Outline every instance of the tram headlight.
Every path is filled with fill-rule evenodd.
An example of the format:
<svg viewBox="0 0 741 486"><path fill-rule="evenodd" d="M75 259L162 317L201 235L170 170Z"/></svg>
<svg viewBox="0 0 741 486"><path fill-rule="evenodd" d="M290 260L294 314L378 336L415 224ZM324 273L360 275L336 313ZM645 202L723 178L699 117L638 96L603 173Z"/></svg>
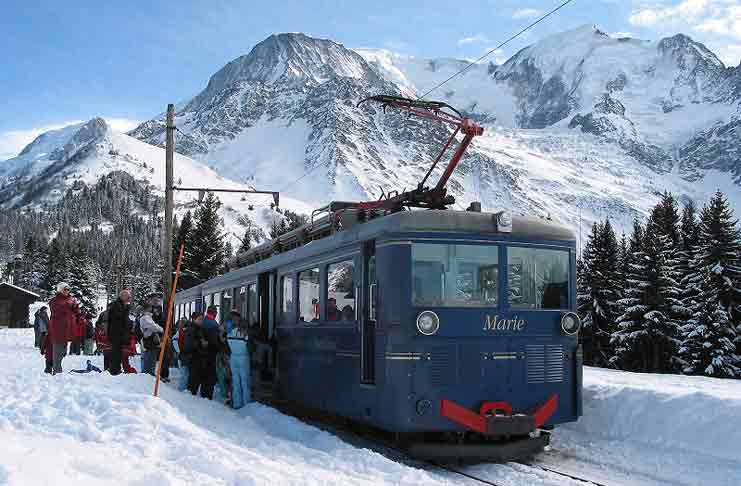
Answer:
<svg viewBox="0 0 741 486"><path fill-rule="evenodd" d="M416 324L418 329L421 334L426 335L434 335L438 331L440 323L438 316L434 312L430 311L422 311L417 318Z"/></svg>
<svg viewBox="0 0 741 486"><path fill-rule="evenodd" d="M499 232L509 233L512 232L512 217L510 213L506 211L501 211L495 214L495 218L496 230Z"/></svg>
<svg viewBox="0 0 741 486"><path fill-rule="evenodd" d="M561 322L562 329L565 334L569 335L573 335L577 333L580 329L581 323L580 319L576 313L570 312L563 315Z"/></svg>

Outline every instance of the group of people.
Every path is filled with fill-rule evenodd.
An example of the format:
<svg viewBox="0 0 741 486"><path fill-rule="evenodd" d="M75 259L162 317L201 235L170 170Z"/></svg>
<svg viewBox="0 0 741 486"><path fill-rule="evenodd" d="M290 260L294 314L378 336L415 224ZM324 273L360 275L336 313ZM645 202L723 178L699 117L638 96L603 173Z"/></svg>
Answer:
<svg viewBox="0 0 741 486"><path fill-rule="evenodd" d="M186 378L179 384L182 390L188 389L192 393L213 400L216 387L220 400L234 408L240 408L251 401L251 392L249 334L245 323L238 312L232 310L222 324L218 318L218 307L208 306L205 316L200 312L191 313L190 319L181 319L175 341L180 361L181 374Z"/></svg>
<svg viewBox="0 0 741 486"><path fill-rule="evenodd" d="M78 349L84 348L85 354L93 354L93 340L104 359L104 370L113 375L137 372L129 359L137 353L137 344L141 350L141 372L155 375L161 354L160 379L168 383L171 364L179 367L181 374L179 388L212 400L215 392L222 402L235 408L240 408L251 401L250 354L249 332L239 313L232 310L222 322L218 319L218 307L209 305L205 314L196 311L188 318L175 323L172 340L165 338L165 318L161 303L156 295L149 296L136 314L132 309L132 293L128 290L121 291L116 299L100 314L93 328L91 316L82 312L67 283L63 282L56 286L56 295L49 301L50 317L45 306L37 312L35 322L36 340L46 361L45 372L55 374L62 373L62 362L67 353L79 354Z"/></svg>
<svg viewBox="0 0 741 486"><path fill-rule="evenodd" d="M56 287L57 293L49 302L49 307L53 316L50 317L46 306L42 306L36 313L34 321L35 343L45 357L45 373L55 374L62 372L62 360L67 353L74 354L81 354L92 355L94 333L92 325L92 316L82 311L78 303L71 295L69 285L63 282Z"/></svg>

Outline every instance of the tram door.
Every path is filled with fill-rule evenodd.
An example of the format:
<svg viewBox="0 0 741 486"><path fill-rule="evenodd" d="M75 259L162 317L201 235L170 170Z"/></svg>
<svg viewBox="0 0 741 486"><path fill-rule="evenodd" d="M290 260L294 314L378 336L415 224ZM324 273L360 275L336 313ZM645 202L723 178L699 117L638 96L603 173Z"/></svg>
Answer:
<svg viewBox="0 0 741 486"><path fill-rule="evenodd" d="M361 330L361 382L365 384L375 384L375 351L377 316L377 300L378 296L376 270L375 240L363 243L362 262L362 300L364 305L362 307Z"/></svg>
<svg viewBox="0 0 741 486"><path fill-rule="evenodd" d="M256 360L259 364L261 373L261 378L266 381L272 381L274 377L274 373L276 361L275 348L275 341L273 337L275 322L275 288L277 280L276 276L274 272L260 274L258 277L258 291L259 321L260 327L259 332L259 336L256 343Z"/></svg>

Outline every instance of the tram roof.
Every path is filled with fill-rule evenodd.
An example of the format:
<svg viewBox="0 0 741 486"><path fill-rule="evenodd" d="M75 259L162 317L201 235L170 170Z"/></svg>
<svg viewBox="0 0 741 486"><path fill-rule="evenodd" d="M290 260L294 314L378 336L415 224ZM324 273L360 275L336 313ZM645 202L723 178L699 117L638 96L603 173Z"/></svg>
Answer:
<svg viewBox="0 0 741 486"><path fill-rule="evenodd" d="M280 267L289 267L320 254L325 254L341 247L376 238L389 234L398 234L421 233L503 235L509 240L531 242L541 241L571 243L575 241L574 233L566 226L550 220L526 216L512 216L512 232L498 231L496 220L497 214L465 211L441 210L417 210L400 212L373 219L364 223L359 223L323 238L284 252L274 253L271 257L232 271L202 284L196 289L190 289L178 294L179 299L199 295L203 289L208 290L222 286L246 276ZM249 251L264 251L275 243L270 241Z"/></svg>
<svg viewBox="0 0 741 486"><path fill-rule="evenodd" d="M437 232L497 234L506 234L498 229L496 222L497 214L478 212L446 210L425 210L400 212L378 219L380 224L385 225L384 232L413 232L422 231ZM552 241L575 241L575 235L569 228L551 220L526 216L512 216L512 230L509 234L514 237L528 239L542 239Z"/></svg>

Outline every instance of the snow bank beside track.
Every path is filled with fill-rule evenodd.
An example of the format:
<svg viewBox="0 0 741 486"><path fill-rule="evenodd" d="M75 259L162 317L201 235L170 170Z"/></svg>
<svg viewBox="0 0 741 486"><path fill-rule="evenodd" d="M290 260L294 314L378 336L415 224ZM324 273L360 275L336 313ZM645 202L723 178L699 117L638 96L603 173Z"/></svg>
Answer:
<svg viewBox="0 0 741 486"><path fill-rule="evenodd" d="M669 375L641 374L591 368L584 368L584 415L577 424L566 427L574 431L611 440L623 440L668 449L677 449L734 461L741 461L741 381L735 380Z"/></svg>
<svg viewBox="0 0 741 486"><path fill-rule="evenodd" d="M671 375L641 374L591 368L584 368L584 414L577 423L558 427L553 437L553 450L539 456L538 461L545 465L568 471L611 485L666 485L741 486L741 381Z"/></svg>
<svg viewBox="0 0 741 486"><path fill-rule="evenodd" d="M350 445L334 436L255 402L236 412L220 404L179 392L167 384L160 388L161 399L152 397L153 379L149 375L69 374L51 376L43 373L44 361L33 346L33 330L0 330L0 471L0 486L71 485L80 486L139 485L182 486L189 485L374 485L399 484L452 485L453 480L395 462L377 453ZM71 356L64 359L64 370L84 367L87 356ZM96 365L102 366L101 357L92 357Z"/></svg>

